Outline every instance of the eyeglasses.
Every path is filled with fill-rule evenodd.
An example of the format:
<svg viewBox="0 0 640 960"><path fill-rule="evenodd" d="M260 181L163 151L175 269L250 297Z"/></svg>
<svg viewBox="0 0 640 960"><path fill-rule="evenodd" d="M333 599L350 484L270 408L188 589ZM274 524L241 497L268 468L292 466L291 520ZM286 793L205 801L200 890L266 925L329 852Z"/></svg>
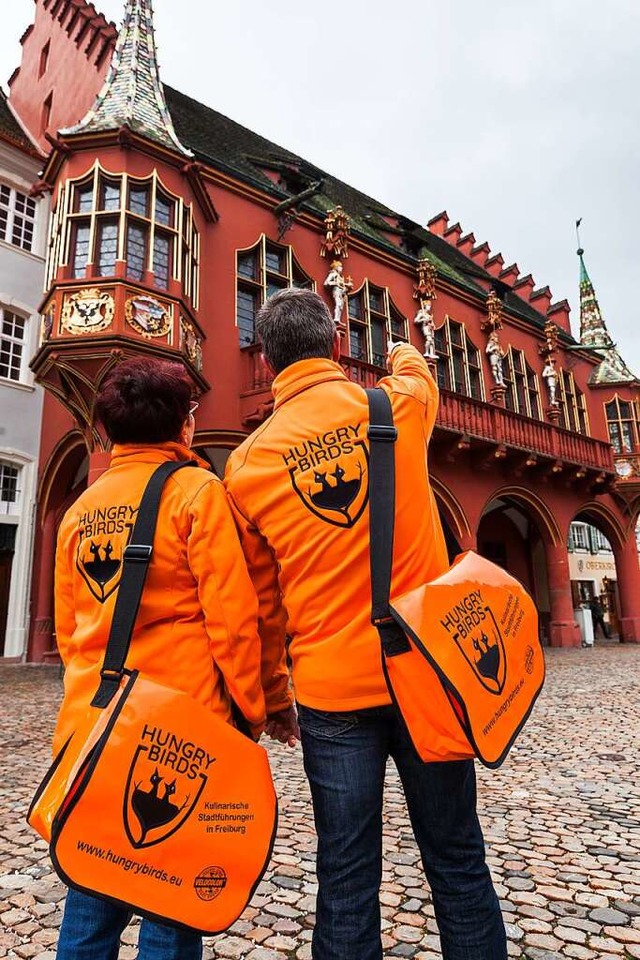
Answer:
<svg viewBox="0 0 640 960"><path fill-rule="evenodd" d="M194 402L190 403L189 414L190 416L194 417L197 410L199 406L199 402Z"/></svg>

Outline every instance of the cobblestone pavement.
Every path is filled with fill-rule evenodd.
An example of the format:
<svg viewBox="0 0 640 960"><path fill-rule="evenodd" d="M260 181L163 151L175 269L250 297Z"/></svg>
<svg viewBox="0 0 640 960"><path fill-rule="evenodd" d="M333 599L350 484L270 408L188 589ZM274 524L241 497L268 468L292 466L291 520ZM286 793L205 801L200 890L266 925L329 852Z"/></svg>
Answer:
<svg viewBox="0 0 640 960"><path fill-rule="evenodd" d="M510 957L531 960L570 958L582 960L629 960L640 955L640 647L602 646L592 650L548 651L548 683L523 736L499 773L479 769L479 805L487 842L489 860L507 923ZM1 714L0 741L0 956L53 960L65 890L51 870L45 843L35 838L23 819L31 795L48 762L48 747L61 686L56 668L0 665ZM310 938L314 920L314 836L309 799L299 752L269 745L280 802L280 827L270 868L249 908L227 934L208 940L205 956L254 960L305 960L310 957ZM424 882L395 770L390 765L386 795L385 860L381 897L385 956L435 960L441 956L429 891ZM135 958L136 923L124 933L121 958Z"/></svg>

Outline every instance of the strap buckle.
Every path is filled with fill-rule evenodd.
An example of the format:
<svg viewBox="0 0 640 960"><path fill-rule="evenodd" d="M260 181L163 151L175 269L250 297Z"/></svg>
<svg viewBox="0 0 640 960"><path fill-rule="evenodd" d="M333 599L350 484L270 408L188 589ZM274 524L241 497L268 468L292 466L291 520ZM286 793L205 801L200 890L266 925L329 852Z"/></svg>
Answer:
<svg viewBox="0 0 640 960"><path fill-rule="evenodd" d="M368 428L368 438L373 441L390 442L395 442L397 439L397 430L395 426L383 424L370 424Z"/></svg>
<svg viewBox="0 0 640 960"><path fill-rule="evenodd" d="M125 549L123 553L123 559L125 562L144 563L148 563L151 559L153 548L151 545L137 544L129 544Z"/></svg>
<svg viewBox="0 0 640 960"><path fill-rule="evenodd" d="M112 682L117 682L119 683L123 675L122 671L106 668L102 668L100 672L100 677L104 680Z"/></svg>

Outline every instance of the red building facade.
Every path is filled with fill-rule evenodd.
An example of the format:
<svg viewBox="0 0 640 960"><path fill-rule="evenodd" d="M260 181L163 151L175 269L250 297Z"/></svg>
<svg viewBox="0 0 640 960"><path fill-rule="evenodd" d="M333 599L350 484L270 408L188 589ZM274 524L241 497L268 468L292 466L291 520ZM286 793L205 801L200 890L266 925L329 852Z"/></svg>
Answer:
<svg viewBox="0 0 640 960"><path fill-rule="evenodd" d="M120 34L83 0L36 0L35 24L23 36L23 62L11 80L10 103L49 156L37 190L51 192L53 209L41 345L31 365L47 391L42 434L30 660L54 658L53 569L57 524L72 501L108 464L108 444L93 419L94 394L106 372L123 357L140 352L178 359L185 365L201 398L195 444L219 474L230 451L270 413L269 379L254 341L254 315L268 294L290 285L313 287L326 297L343 332L343 364L351 379L368 386L383 374L386 338L411 340L429 358L441 386L441 404L429 460L443 520L463 548L474 548L505 566L528 586L539 606L543 639L554 645L579 645L580 633L574 618L567 553L568 525L578 517L597 526L610 541L616 562L615 596L622 640L640 642L640 573L634 532L640 509L638 383L619 357L606 329L581 256L581 341L572 338L567 301L553 304L550 291L535 282L441 213L424 228L159 81L149 0L129 0Z"/></svg>

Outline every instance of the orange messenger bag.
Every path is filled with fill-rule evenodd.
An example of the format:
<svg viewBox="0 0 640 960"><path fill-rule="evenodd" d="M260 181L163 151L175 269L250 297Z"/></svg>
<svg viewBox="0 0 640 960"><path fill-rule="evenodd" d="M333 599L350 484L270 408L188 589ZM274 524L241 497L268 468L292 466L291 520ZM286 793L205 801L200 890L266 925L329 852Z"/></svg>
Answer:
<svg viewBox="0 0 640 960"><path fill-rule="evenodd" d="M60 751L37 791L28 814L28 821L49 844L55 871L68 886L130 908L133 912L160 922L209 934L226 930L243 911L267 867L277 827L277 802L265 749L182 692L170 689L124 667L151 555L160 496L166 478L186 463L168 463L157 467L145 491L129 546L125 550L123 571L101 675L102 680L84 721ZM244 720L236 709L236 723L239 728Z"/></svg>
<svg viewBox="0 0 640 960"><path fill-rule="evenodd" d="M448 571L436 579L390 600L395 504L395 464L394 445L397 438L390 401L382 388L367 390L370 415L370 538L372 601L372 621L380 635L384 675L393 700L402 715L415 750L424 762L468 759L476 756L486 767L500 767L524 725L543 686L545 671L544 658L538 635L538 618L534 602L519 582L496 565L471 551L460 555Z"/></svg>

